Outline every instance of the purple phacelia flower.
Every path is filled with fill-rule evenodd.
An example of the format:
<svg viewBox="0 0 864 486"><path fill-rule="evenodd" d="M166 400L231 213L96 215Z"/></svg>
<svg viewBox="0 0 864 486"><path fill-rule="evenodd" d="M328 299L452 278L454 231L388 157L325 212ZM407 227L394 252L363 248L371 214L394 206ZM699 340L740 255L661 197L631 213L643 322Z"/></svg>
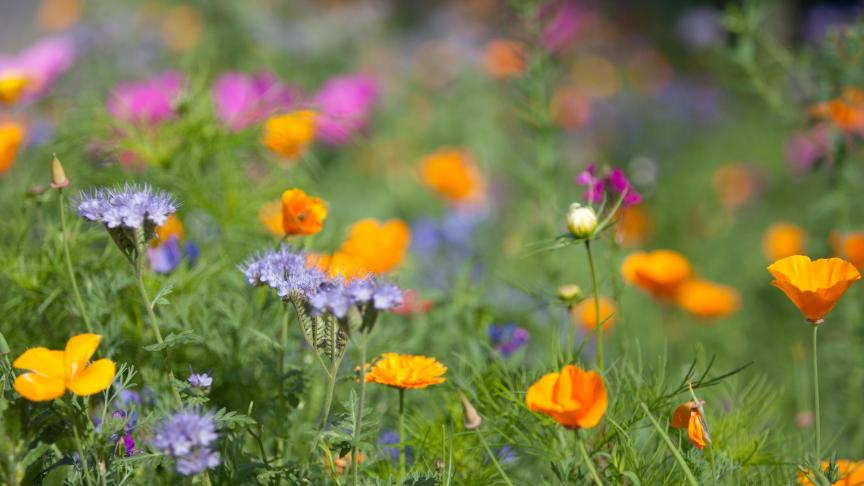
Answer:
<svg viewBox="0 0 864 486"><path fill-rule="evenodd" d="M187 380L190 385L195 388L206 390L211 387L213 382L213 378L209 374L205 373L192 373Z"/></svg>
<svg viewBox="0 0 864 486"><path fill-rule="evenodd" d="M121 227L136 229L144 227L145 223L149 222L156 226L164 224L168 216L176 212L178 204L171 195L163 191L155 190L147 185L140 186L127 184L121 189L114 189L100 188L90 193L83 192L80 196L80 201L77 208L78 214L89 221L102 223L110 229Z"/></svg>
<svg viewBox="0 0 864 486"><path fill-rule="evenodd" d="M513 324L507 324L505 325L493 325L489 327L488 332L493 348L504 357L509 357L526 343L530 337L528 331Z"/></svg>
<svg viewBox="0 0 864 486"><path fill-rule="evenodd" d="M289 247L285 246L278 250L270 251L255 256L247 260L241 268L249 284L253 286L265 285L277 291L279 297L286 298L293 293L298 293L305 296L317 289L325 280L324 274L318 270L307 265L307 257L304 253L292 251Z"/></svg>
<svg viewBox="0 0 864 486"><path fill-rule="evenodd" d="M217 117L233 131L242 130L250 125L261 121L275 113L289 110L296 105L299 98L299 90L283 84L271 73L263 72L252 75L236 72L230 72L222 75L217 79L213 87L213 96Z"/></svg>
<svg viewBox="0 0 864 486"><path fill-rule="evenodd" d="M152 124L156 124L175 117L177 113L176 104L184 83L182 74L175 72L166 72L139 82L128 82L118 84L111 93L107 107L109 112L119 121Z"/></svg>
<svg viewBox="0 0 864 486"><path fill-rule="evenodd" d="M319 112L316 119L317 137L325 143L339 145L351 142L357 135L365 130L371 118L373 107L379 96L379 88L375 79L369 75L361 74L354 74L335 77L327 81L321 89L315 94L315 106Z"/></svg>
<svg viewBox="0 0 864 486"><path fill-rule="evenodd" d="M399 287L391 283L382 282L372 277L358 279L346 284L340 277L324 283L320 287L309 294L309 305L313 314L320 315L329 312L341 319L346 317L351 307L360 307L371 304L375 310L384 311L398 307L403 302L403 292Z"/></svg>
<svg viewBox="0 0 864 486"><path fill-rule="evenodd" d="M614 201L623 196L621 206L625 208L634 205L638 204L642 201L642 197L635 189L622 170L616 168L611 170L605 175L601 177L597 175L597 169L595 163L589 163L587 168L577 176L576 181L578 185L586 186L583 196L587 202L594 204L600 203L607 194Z"/></svg>
<svg viewBox="0 0 864 486"><path fill-rule="evenodd" d="M213 413L202 413L197 409L185 409L174 414L163 423L153 439L153 446L162 453L176 460L176 471L183 475L193 475L218 466L220 462L219 453L212 450L212 445L218 438Z"/></svg>

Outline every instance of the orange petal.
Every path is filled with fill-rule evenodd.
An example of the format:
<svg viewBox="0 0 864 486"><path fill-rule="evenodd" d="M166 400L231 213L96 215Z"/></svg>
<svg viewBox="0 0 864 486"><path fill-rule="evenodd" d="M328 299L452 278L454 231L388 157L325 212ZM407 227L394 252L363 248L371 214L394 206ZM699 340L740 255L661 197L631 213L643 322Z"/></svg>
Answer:
<svg viewBox="0 0 864 486"><path fill-rule="evenodd" d="M608 396L602 378L597 372L591 371L585 373L581 390L583 394L581 398L583 409L581 416L578 421L578 426L582 428L590 428L596 426L602 418L608 406Z"/></svg>
<svg viewBox="0 0 864 486"><path fill-rule="evenodd" d="M699 449L703 449L709 441L708 434L701 414L695 409L691 414L688 424L688 436L693 444Z"/></svg>
<svg viewBox="0 0 864 486"><path fill-rule="evenodd" d="M526 404L529 410L548 414L552 412L560 410L560 407L552 401L553 391L559 378L559 373L548 373L542 377L529 388L526 395Z"/></svg>
<svg viewBox="0 0 864 486"><path fill-rule="evenodd" d="M101 359L96 361L79 372L75 378L68 383L68 389L75 394L81 396L91 395L107 389L111 385L116 372L115 365L110 359Z"/></svg>
<svg viewBox="0 0 864 486"><path fill-rule="evenodd" d="M52 350L42 347L35 347L27 350L13 362L13 367L30 371L43 377L58 377L62 379L64 376L64 352Z"/></svg>
<svg viewBox="0 0 864 486"><path fill-rule="evenodd" d="M74 380L78 373L82 371L86 365L87 361L91 358L98 346L101 340L101 336L96 334L83 334L71 337L66 345L65 354L65 363L66 377L68 381Z"/></svg>
<svg viewBox="0 0 864 486"><path fill-rule="evenodd" d="M678 406L673 413L670 425L674 428L684 428L688 427L691 412L693 408L693 402L688 401L688 402Z"/></svg>
<svg viewBox="0 0 864 486"><path fill-rule="evenodd" d="M38 402L45 401L49 401L62 396L65 390L64 385L64 380L62 376L46 377L41 376L34 373L25 373L15 378L14 389L22 396L28 400Z"/></svg>

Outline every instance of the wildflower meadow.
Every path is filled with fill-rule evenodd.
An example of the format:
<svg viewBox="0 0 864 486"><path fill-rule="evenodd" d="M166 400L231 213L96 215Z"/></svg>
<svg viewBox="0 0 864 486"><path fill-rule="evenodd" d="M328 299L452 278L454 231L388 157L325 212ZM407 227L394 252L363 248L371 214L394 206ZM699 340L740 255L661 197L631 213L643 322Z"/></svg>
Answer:
<svg viewBox="0 0 864 486"><path fill-rule="evenodd" d="M0 485L596 485L864 485L864 283L864 64L864 4L850 1L795 1L403 0L3 0L0 8Z"/></svg>

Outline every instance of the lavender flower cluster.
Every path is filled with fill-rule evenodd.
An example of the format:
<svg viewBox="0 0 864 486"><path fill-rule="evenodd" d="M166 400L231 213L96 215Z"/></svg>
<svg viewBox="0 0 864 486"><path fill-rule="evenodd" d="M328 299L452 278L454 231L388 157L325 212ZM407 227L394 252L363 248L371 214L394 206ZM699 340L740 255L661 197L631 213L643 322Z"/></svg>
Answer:
<svg viewBox="0 0 864 486"><path fill-rule="evenodd" d="M203 414L197 409L187 409L176 413L165 422L153 439L153 444L156 449L176 460L176 471L183 475L194 475L215 467L220 464L220 457L218 452L212 450L212 445L218 437L212 412Z"/></svg>
<svg viewBox="0 0 864 486"><path fill-rule="evenodd" d="M161 225L165 223L169 215L176 212L178 204L171 195L163 191L155 190L148 185L143 186L126 184L122 189L99 188L90 193L81 193L77 210L80 216L92 222L100 222L109 228L125 227L135 229L142 228L148 221L155 225Z"/></svg>
<svg viewBox="0 0 864 486"><path fill-rule="evenodd" d="M248 260L241 268L245 275L248 283L253 286L265 285L274 289L282 299L294 293L302 295L308 303L313 314L318 315L330 312L338 318L346 317L351 307L370 304L378 311L388 310L401 305L403 298L402 290L394 284L382 282L371 276L346 282L342 277L328 278L319 270L310 266L306 255L301 252L294 252L288 247L283 247L278 250L262 253Z"/></svg>

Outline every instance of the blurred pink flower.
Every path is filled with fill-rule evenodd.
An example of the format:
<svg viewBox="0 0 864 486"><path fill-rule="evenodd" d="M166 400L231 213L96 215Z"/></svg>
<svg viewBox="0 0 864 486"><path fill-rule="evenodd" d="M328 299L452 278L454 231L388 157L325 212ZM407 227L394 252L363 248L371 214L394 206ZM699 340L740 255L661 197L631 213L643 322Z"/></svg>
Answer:
<svg viewBox="0 0 864 486"><path fill-rule="evenodd" d="M578 0L551 0L540 7L537 13L538 19L545 24L540 34L540 42L548 51L559 52L572 47L588 22L588 13Z"/></svg>
<svg viewBox="0 0 864 486"><path fill-rule="evenodd" d="M371 76L363 74L352 74L334 77L328 80L315 96L315 105L319 112L317 121L318 138L324 142L330 144L339 145L351 142L357 134L365 130L371 118L373 107L379 96L379 87L377 81Z"/></svg>
<svg viewBox="0 0 864 486"><path fill-rule="evenodd" d="M176 116L175 102L181 91L184 81L182 74L173 71L160 74L139 82L126 82L118 84L112 92L108 101L108 111L118 120L129 122L140 122L150 124L155 124L172 118Z"/></svg>
<svg viewBox="0 0 864 486"><path fill-rule="evenodd" d="M618 197L624 196L621 205L624 208L638 204L642 201L642 197L634 188L622 170L614 167L603 176L598 177L596 164L590 162L586 169L577 175L576 184L586 186L583 196L587 202L594 204L601 203L605 195L609 195L614 202Z"/></svg>
<svg viewBox="0 0 864 486"><path fill-rule="evenodd" d="M14 74L21 74L27 77L28 83L24 89L24 95L27 100L43 95L53 84L58 77L72 66L75 60L76 53L74 41L68 37L62 36L46 37L15 55L0 54L0 77L7 73Z"/></svg>
<svg viewBox="0 0 864 486"><path fill-rule="evenodd" d="M282 84L274 74L263 72L253 75L237 72L228 72L220 76L216 81L213 87L213 95L217 117L231 129L235 131L244 129L250 125L264 120L269 116L281 111L287 111L296 105L299 95L299 90L293 87Z"/></svg>
<svg viewBox="0 0 864 486"><path fill-rule="evenodd" d="M817 161L827 156L830 150L830 137L828 128L824 125L817 125L806 131L800 132L793 135L788 141L786 145L786 156L794 173L801 174L811 170Z"/></svg>

